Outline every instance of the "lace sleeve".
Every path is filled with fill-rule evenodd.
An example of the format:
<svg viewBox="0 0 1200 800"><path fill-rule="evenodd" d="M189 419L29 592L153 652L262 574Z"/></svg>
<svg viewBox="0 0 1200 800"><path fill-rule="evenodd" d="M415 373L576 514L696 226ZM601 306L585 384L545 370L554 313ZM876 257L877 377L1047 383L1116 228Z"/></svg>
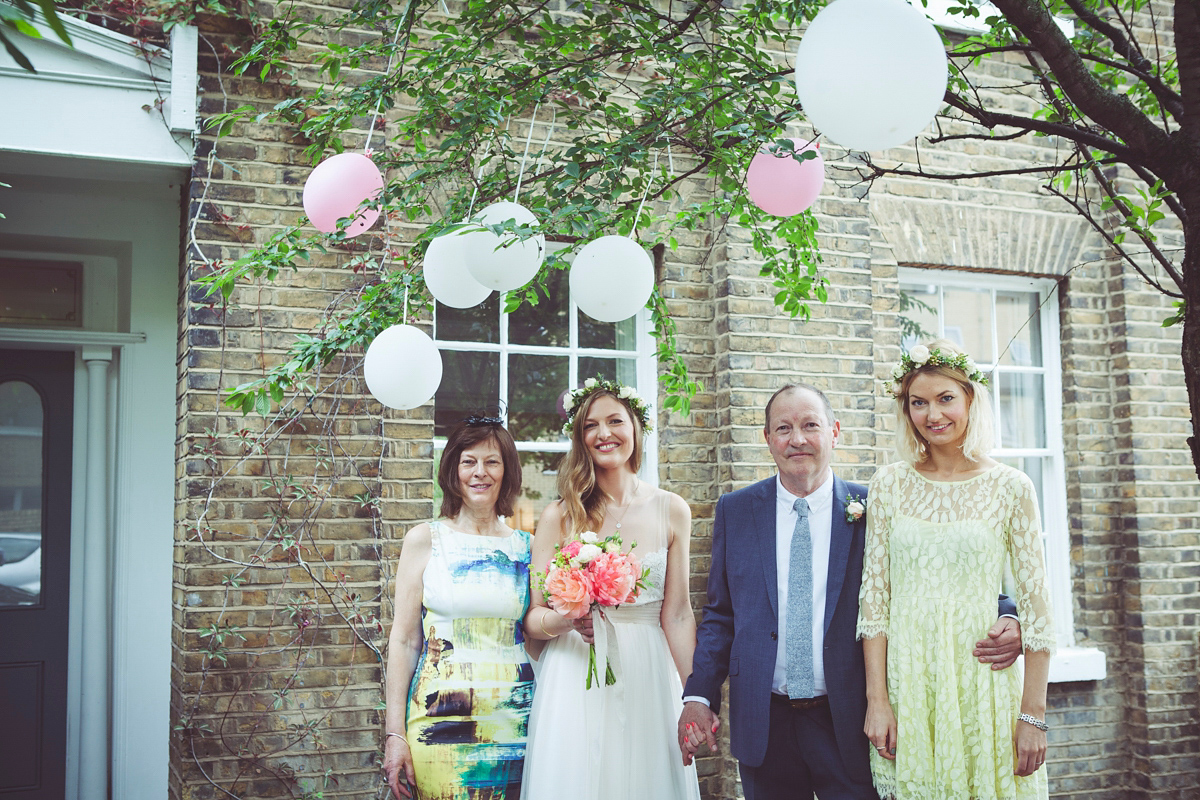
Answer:
<svg viewBox="0 0 1200 800"><path fill-rule="evenodd" d="M1054 652L1055 642L1040 526L1040 515L1034 487L1028 477L1019 473L1013 487L1013 495L1006 527L1007 545L1024 648L1029 650Z"/></svg>
<svg viewBox="0 0 1200 800"><path fill-rule="evenodd" d="M889 494L894 488L894 473L890 470L878 472L869 487L866 516L867 529L864 556L862 581L859 594L859 613L857 625L857 639L870 638L887 634L890 600L890 566L888 550L888 540L890 532Z"/></svg>

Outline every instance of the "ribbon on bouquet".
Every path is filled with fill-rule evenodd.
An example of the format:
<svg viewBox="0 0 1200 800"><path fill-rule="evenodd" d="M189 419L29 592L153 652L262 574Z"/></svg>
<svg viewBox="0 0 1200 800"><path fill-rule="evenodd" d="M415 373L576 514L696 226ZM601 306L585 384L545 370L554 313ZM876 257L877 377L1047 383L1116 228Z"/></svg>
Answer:
<svg viewBox="0 0 1200 800"><path fill-rule="evenodd" d="M586 688L615 684L620 674L620 666L619 647L615 627L601 607L595 606L592 613L594 643L591 647L586 683Z"/></svg>

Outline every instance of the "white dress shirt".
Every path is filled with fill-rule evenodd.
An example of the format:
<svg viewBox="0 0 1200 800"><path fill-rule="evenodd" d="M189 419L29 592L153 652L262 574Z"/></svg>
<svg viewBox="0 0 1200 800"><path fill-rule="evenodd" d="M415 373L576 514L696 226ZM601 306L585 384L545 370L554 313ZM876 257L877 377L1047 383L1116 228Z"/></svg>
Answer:
<svg viewBox="0 0 1200 800"><path fill-rule="evenodd" d="M833 474L831 469L822 484L806 498L810 509L809 516L812 550L812 597L796 602L812 602L812 640L814 695L819 696L827 694L823 663L823 635L830 550L833 495ZM791 543L797 519L794 503L799 497L787 491L777 475L776 486L776 554L778 605L778 639L776 660L771 691L787 696L787 632L788 587Z"/></svg>

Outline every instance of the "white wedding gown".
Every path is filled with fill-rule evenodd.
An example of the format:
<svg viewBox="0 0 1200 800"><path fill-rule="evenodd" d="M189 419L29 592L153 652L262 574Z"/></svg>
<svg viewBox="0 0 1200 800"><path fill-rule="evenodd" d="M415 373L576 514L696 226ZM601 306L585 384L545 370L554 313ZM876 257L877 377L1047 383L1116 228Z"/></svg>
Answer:
<svg viewBox="0 0 1200 800"><path fill-rule="evenodd" d="M666 575L669 494L662 492L657 500L655 530L622 529L627 547L636 539L634 552L649 571L646 587L635 602L604 611L615 631L616 651L610 643L610 661L617 675L616 684L585 689L589 647L574 630L549 641L540 658L530 719L521 800L700 800L695 766L683 767L677 740L677 722L682 710L682 686L659 621ZM603 684L604 663L596 663Z"/></svg>

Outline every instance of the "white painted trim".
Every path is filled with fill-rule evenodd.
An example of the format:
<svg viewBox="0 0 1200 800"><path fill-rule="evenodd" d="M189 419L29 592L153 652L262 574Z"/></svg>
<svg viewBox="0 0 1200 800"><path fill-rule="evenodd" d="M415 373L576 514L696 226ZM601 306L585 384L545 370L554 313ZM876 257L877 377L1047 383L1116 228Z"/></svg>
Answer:
<svg viewBox="0 0 1200 800"><path fill-rule="evenodd" d="M0 78L9 77L33 81L42 81L50 83L65 83L110 88L128 89L142 91L153 91L162 84L148 79L93 75L85 73L62 72L42 69L36 74L32 74L18 67L11 67L0 65Z"/></svg>
<svg viewBox="0 0 1200 800"><path fill-rule="evenodd" d="M18 349L61 350L78 350L83 347L118 347L146 342L145 333L126 333L69 329L48 329L0 327L0 346Z"/></svg>
<svg viewBox="0 0 1200 800"><path fill-rule="evenodd" d="M198 29L193 26L176 25L171 31L171 91L169 124L172 132L196 133L198 74Z"/></svg>
<svg viewBox="0 0 1200 800"><path fill-rule="evenodd" d="M1097 648L1072 646L1059 648L1051 660L1049 670L1049 683L1105 680L1107 676L1105 654Z"/></svg>
<svg viewBox="0 0 1200 800"><path fill-rule="evenodd" d="M143 53L144 48L136 39L117 33L66 14L59 13L59 18L72 40L71 46L63 43L46 21L38 8L31 25L40 32L45 40L65 48L69 47L77 52L144 75L151 81L164 81L171 69L169 54L160 48L150 47L148 59Z"/></svg>
<svg viewBox="0 0 1200 800"><path fill-rule="evenodd" d="M108 370L113 358L113 348L90 345L82 348L82 357L87 367L87 418L85 468L84 542L82 572L82 652L80 705L78 714L80 737L78 785L81 798L103 800L108 794L110 773L109 744L110 739L111 645L110 581L111 577L111 529L109 515L109 455Z"/></svg>

